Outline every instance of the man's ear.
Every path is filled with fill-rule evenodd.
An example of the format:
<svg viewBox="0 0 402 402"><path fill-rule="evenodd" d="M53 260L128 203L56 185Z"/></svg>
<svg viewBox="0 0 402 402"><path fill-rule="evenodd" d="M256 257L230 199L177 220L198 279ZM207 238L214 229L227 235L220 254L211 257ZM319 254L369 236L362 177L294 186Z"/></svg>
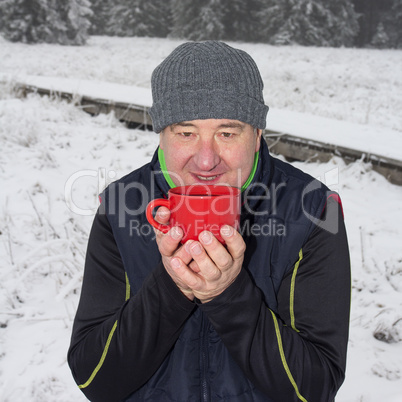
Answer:
<svg viewBox="0 0 402 402"><path fill-rule="evenodd" d="M257 138L256 139L256 147L255 152L258 152L260 148L262 135L263 130L257 128L256 131Z"/></svg>

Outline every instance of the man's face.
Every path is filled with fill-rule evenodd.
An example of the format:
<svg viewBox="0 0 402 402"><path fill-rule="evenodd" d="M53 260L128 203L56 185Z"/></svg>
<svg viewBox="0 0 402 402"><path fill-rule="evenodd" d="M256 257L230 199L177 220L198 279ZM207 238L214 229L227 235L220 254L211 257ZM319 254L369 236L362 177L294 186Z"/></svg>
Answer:
<svg viewBox="0 0 402 402"><path fill-rule="evenodd" d="M166 127L160 135L160 146L164 153L167 169L175 185L189 185L197 183L208 184L225 184L236 187L241 187L247 180L251 172L254 160L255 153L259 150L262 132L259 128L255 132L252 126L237 120L219 119L208 119L204 120L195 120L183 122Z"/></svg>

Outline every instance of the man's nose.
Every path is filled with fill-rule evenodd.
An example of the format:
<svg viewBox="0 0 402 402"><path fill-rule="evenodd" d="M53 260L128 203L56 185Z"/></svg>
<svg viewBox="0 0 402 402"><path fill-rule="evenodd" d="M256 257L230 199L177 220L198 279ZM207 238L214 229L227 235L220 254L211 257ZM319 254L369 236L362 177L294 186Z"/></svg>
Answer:
<svg viewBox="0 0 402 402"><path fill-rule="evenodd" d="M220 162L219 150L217 145L213 138L206 140L201 140L199 144L197 152L194 157L194 160L199 170L205 172L213 170Z"/></svg>

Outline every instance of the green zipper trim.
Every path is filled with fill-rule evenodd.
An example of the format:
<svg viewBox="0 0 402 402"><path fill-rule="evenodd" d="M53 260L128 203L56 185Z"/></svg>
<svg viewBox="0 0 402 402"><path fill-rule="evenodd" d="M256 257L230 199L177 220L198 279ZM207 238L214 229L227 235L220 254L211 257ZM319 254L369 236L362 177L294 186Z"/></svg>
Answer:
<svg viewBox="0 0 402 402"><path fill-rule="evenodd" d="M162 172L166 181L171 188L175 188L176 186L169 174L167 169L163 150L159 147L158 152L158 158ZM242 192L246 190L246 189L252 181L254 177L257 167L259 158L259 154L258 150L255 154L252 170L247 180L243 185L241 189Z"/></svg>

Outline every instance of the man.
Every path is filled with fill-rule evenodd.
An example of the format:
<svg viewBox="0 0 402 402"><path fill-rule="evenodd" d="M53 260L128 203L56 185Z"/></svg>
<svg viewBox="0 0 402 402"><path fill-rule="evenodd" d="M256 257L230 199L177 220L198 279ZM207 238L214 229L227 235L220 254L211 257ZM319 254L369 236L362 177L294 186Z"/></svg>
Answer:
<svg viewBox="0 0 402 402"><path fill-rule="evenodd" d="M262 97L263 84L257 66L248 54L220 42L187 42L173 51L155 70L152 76L153 105L150 111L155 132L160 133L160 145L151 162L109 186L101 196L101 204L94 221L89 240L81 298L75 320L68 360L77 384L89 399L96 401L332 401L344 379L350 302L350 272L348 248L339 198L320 183L293 167L270 156L262 136L268 109ZM225 247L208 231L201 233L198 240L180 244L183 232L175 226L166 234L150 231L145 216L145 207L151 199L166 197L168 188L195 183L222 184L241 187L243 198L240 231L227 226L220 228ZM169 222L169 210L160 207L155 218L162 223Z"/></svg>

